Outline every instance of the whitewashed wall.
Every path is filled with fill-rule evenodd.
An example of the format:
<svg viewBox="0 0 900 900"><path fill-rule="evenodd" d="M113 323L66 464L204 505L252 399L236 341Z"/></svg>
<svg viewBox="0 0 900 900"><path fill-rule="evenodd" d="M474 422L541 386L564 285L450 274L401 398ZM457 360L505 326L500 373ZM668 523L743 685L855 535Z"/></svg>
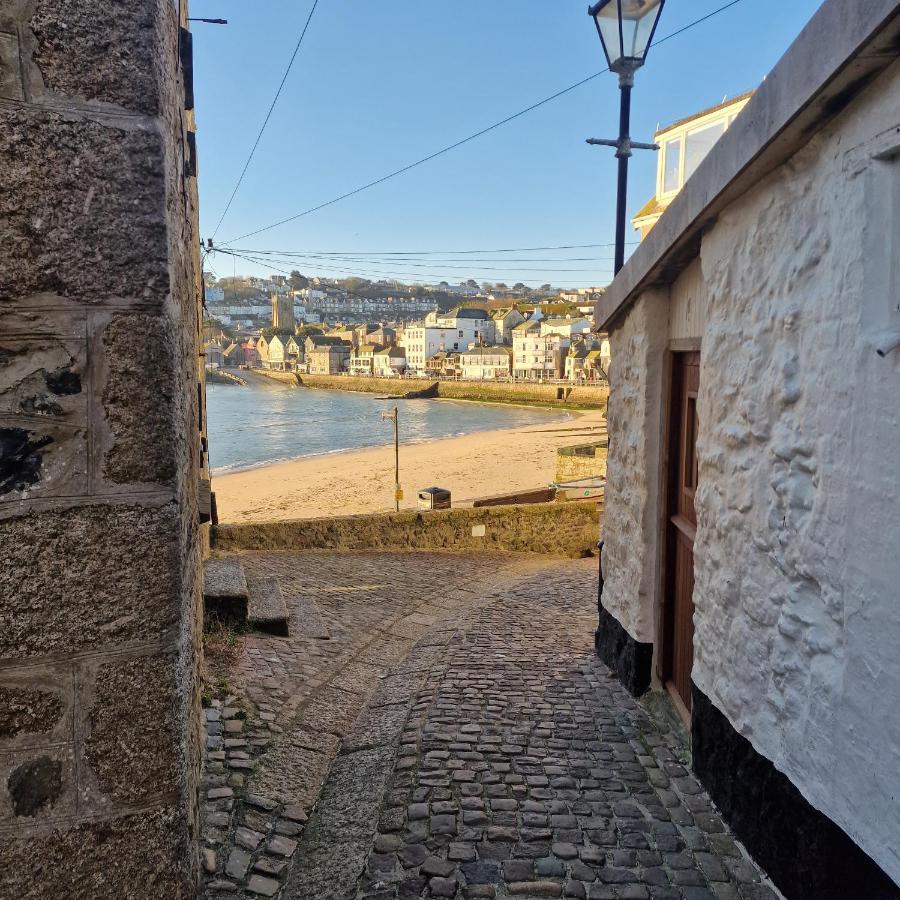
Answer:
<svg viewBox="0 0 900 900"><path fill-rule="evenodd" d="M611 362L609 375L610 393L608 408L609 445L603 538L605 543L603 555L604 577L603 604L635 640L647 643L653 643L656 597L660 487L659 461L663 426L662 393L665 349L668 336L668 291L649 291L638 300L619 326L610 331Z"/></svg>
<svg viewBox="0 0 900 900"><path fill-rule="evenodd" d="M891 192L900 201L900 159L873 162L872 157L900 138L900 68L894 67L840 118L781 169L730 208L704 238L701 256L709 308L701 360L698 515L696 553L694 681L754 745L792 780L811 803L841 825L894 879L900 879L900 523L900 352L882 360L873 347L900 302L899 283L889 291L876 282L900 255L898 223L879 213L879 198Z"/></svg>
<svg viewBox="0 0 900 900"><path fill-rule="evenodd" d="M644 294L612 332L609 475L605 520L605 604L636 640L653 641L659 600L660 450L663 345L702 333L695 592L695 683L755 747L789 777L811 804L834 820L895 879L900 881L900 500L900 349L883 359L874 352L887 330L900 330L900 156L891 156L890 147L900 148L900 66L893 66L794 158L726 210L703 238L700 265L690 266L671 289L671 304L659 290Z"/></svg>

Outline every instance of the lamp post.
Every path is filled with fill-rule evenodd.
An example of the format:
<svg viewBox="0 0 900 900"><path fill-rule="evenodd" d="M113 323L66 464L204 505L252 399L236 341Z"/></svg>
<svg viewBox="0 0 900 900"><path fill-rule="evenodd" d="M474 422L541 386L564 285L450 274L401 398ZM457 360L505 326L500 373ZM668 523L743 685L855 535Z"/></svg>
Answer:
<svg viewBox="0 0 900 900"><path fill-rule="evenodd" d="M595 23L611 71L618 75L620 90L620 119L618 140L588 138L587 144L615 146L618 165L617 205L614 270L616 274L624 265L628 164L633 149L658 149L656 144L633 142L630 137L631 92L634 82L634 74L644 63L658 23L665 0L600 0L587 10Z"/></svg>

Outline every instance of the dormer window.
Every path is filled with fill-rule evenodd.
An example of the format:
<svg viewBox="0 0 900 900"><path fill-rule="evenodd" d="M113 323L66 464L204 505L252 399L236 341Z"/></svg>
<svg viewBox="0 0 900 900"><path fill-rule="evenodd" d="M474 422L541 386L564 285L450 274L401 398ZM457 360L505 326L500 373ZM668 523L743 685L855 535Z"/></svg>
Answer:
<svg viewBox="0 0 900 900"><path fill-rule="evenodd" d="M681 163L681 137L673 140L667 141L664 148L664 166L663 193L676 192L680 187Z"/></svg>

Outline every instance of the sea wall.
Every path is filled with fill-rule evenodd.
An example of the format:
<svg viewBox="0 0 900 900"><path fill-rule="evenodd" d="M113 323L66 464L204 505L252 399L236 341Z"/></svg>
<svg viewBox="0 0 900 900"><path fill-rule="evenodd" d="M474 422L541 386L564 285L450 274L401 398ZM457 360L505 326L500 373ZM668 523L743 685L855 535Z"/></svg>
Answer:
<svg viewBox="0 0 900 900"><path fill-rule="evenodd" d="M481 508L465 508L424 512L412 511L290 521L217 526L213 543L217 550L310 550L317 549L486 550L500 550L542 553L570 557L586 556L596 548L602 507L593 502L569 502Z"/></svg>
<svg viewBox="0 0 900 900"><path fill-rule="evenodd" d="M609 389L604 385L584 385L459 381L439 381L437 389L438 398L492 402L534 404L589 409L605 407ZM289 383L300 383L308 387L393 395L425 390L433 386L436 381L426 378L394 379L333 375L310 375L259 369L257 373Z"/></svg>
<svg viewBox="0 0 900 900"><path fill-rule="evenodd" d="M557 449L556 476L556 482L573 481L579 479L591 477L601 477L606 475L607 459L607 441L572 446L564 447Z"/></svg>

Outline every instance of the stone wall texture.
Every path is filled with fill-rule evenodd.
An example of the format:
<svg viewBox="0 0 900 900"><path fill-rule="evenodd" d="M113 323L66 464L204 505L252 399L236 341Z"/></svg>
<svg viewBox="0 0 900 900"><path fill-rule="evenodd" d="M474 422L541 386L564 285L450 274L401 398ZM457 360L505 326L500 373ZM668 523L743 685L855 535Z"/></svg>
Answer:
<svg viewBox="0 0 900 900"><path fill-rule="evenodd" d="M584 557L595 551L603 507L592 501L564 502L418 512L414 511L278 522L217 526L215 533L215 547L222 551L247 550L371 549L507 551L534 552L573 557Z"/></svg>
<svg viewBox="0 0 900 900"><path fill-rule="evenodd" d="M885 333L900 332L900 64L892 65L790 159L730 206L703 236L700 253L706 310L699 334L677 336L702 338L698 434L699 484L696 500L694 682L749 742L796 786L807 801L837 824L894 879L900 882L900 824L896 764L900 751L900 635L897 507L900 500L900 350L880 358ZM662 352L646 347L664 320L648 316L652 296L645 293L611 335L613 354L604 601L635 638L655 639L654 616L660 600L658 537L662 508L656 489L662 456L644 446L659 434L654 407L662 398L647 394Z"/></svg>
<svg viewBox="0 0 900 900"><path fill-rule="evenodd" d="M0 5L0 548L0 897L188 897L195 893L199 746L199 561L197 490L201 462L198 389L199 272L195 179L185 176L185 137L194 117L185 107L179 56L179 5L167 0L14 0Z"/></svg>

